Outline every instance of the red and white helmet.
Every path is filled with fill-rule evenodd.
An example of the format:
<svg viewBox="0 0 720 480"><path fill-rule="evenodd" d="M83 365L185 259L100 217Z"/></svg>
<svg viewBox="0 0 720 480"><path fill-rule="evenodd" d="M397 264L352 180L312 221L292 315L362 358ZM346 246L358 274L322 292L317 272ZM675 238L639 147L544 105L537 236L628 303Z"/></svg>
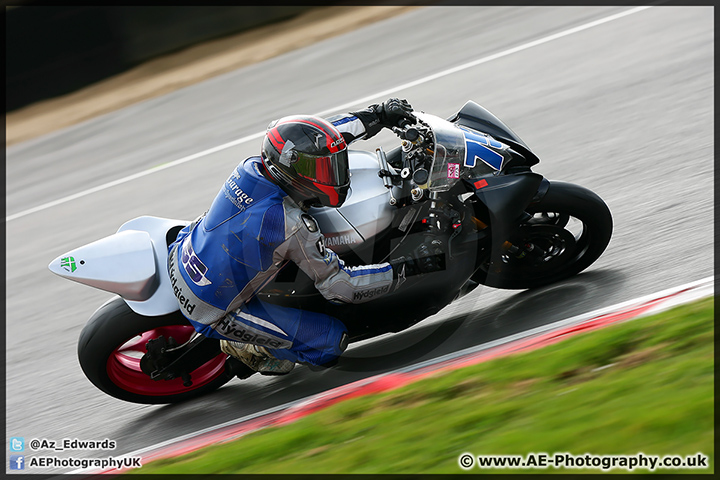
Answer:
<svg viewBox="0 0 720 480"><path fill-rule="evenodd" d="M270 124L264 139L262 149L262 161L273 180L297 202L302 202L306 206L340 207L345 200L350 186L347 145L343 137L332 124L319 117L299 115L285 117Z"/></svg>

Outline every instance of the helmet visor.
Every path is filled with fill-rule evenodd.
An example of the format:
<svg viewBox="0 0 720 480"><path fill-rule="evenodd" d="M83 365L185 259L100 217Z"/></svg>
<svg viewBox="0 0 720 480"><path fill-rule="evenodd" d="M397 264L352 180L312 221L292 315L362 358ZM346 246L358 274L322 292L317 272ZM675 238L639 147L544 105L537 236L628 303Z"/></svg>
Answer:
<svg viewBox="0 0 720 480"><path fill-rule="evenodd" d="M348 151L345 149L337 153L332 154L328 156L315 156L304 153L298 153L296 162L292 165L298 174L317 183L333 186L341 186L346 185L349 181L349 172Z"/></svg>

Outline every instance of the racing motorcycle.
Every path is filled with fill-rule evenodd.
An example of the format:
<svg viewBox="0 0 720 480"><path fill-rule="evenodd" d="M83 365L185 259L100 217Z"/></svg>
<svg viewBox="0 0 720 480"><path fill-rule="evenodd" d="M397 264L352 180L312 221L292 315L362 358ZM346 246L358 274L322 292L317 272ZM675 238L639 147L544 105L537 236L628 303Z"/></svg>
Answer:
<svg viewBox="0 0 720 480"><path fill-rule="evenodd" d="M290 262L257 295L265 302L326 313L345 322L352 342L407 329L482 285L505 289L532 289L563 280L584 270L601 255L610 241L613 225L610 210L599 196L582 186L548 180L531 170L540 160L516 134L492 113L474 102L468 102L448 120L423 112L415 112L416 122L393 128L401 143L390 152L350 150L351 187L346 202L339 208L316 208L309 210L324 234L325 244L349 265L378 263L409 254L430 237L442 246L442 270L400 278L392 291L364 291L361 295L373 297L361 304L337 304L326 301L316 290L311 279ZM117 294L95 311L80 334L78 348L79 362L87 378L102 391L121 400L148 404L173 403L212 391L234 378L245 379L255 372L220 350L218 340L198 335L179 310L179 302L190 301L176 296L166 266L169 245L188 221L145 216L126 221L115 234L56 257L48 269L65 278Z"/></svg>

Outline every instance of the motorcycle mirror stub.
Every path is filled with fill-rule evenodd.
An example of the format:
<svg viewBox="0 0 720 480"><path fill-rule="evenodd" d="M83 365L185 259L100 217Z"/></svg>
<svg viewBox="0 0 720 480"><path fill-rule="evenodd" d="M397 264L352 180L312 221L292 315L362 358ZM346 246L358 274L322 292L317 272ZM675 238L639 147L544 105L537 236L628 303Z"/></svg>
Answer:
<svg viewBox="0 0 720 480"><path fill-rule="evenodd" d="M59 256L48 265L50 271L64 278L117 294L129 300L145 300L151 295L157 285L154 254L151 239L147 232L127 230L96 241Z"/></svg>

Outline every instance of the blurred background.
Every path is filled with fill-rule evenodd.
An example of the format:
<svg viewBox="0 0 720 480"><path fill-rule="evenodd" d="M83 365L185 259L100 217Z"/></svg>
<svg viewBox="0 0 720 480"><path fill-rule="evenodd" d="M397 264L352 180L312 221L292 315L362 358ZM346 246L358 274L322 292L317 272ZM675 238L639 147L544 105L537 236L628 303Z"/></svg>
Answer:
<svg viewBox="0 0 720 480"><path fill-rule="evenodd" d="M112 75L122 72L142 62L201 42L290 18L316 7L306 6L189 6L170 8L159 6L43 6L26 5L6 7L6 113L37 101L71 92Z"/></svg>
<svg viewBox="0 0 720 480"><path fill-rule="evenodd" d="M340 3L327 6L182 6L178 7L102 6L39 6L26 4L6 7L6 144L11 145L217 76L411 10L418 6L389 5L353 6Z"/></svg>

